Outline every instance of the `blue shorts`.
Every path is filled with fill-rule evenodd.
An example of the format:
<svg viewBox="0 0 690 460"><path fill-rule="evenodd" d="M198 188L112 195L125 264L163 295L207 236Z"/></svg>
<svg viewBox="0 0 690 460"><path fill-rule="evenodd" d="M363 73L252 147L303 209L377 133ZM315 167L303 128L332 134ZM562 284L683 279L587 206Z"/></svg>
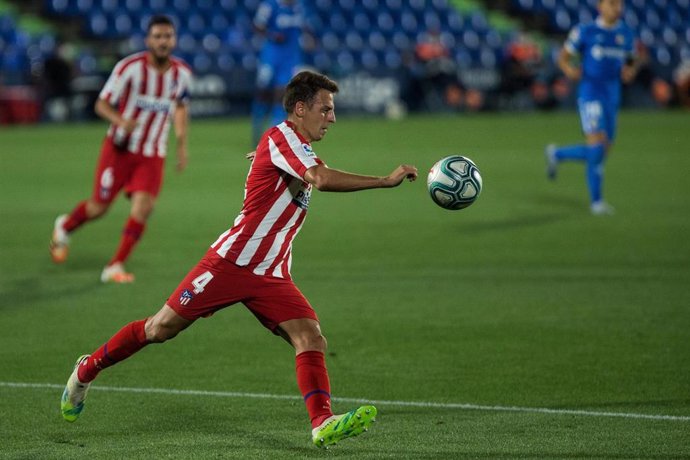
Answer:
<svg viewBox="0 0 690 460"><path fill-rule="evenodd" d="M617 82L597 85L583 80L579 89L578 106L582 129L585 135L596 134L596 133L605 132L607 136L608 142L613 142L616 134L616 125L620 99L620 86Z"/></svg>

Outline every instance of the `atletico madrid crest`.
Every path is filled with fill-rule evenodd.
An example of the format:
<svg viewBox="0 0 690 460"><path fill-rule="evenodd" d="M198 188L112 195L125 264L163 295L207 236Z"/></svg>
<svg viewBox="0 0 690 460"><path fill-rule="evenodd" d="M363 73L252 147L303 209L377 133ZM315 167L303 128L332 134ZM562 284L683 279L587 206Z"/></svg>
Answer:
<svg viewBox="0 0 690 460"><path fill-rule="evenodd" d="M179 303L184 306L185 305L187 305L194 296L193 295L189 290L185 289L182 293L179 299Z"/></svg>

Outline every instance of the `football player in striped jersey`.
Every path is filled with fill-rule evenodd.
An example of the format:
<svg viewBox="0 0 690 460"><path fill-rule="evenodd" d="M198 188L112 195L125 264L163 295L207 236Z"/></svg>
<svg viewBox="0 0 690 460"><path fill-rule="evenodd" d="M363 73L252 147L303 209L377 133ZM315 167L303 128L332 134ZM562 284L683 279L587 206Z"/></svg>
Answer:
<svg viewBox="0 0 690 460"><path fill-rule="evenodd" d="M147 345L171 339L198 319L237 303L243 303L268 330L285 339L295 350L296 379L311 422L311 439L316 446L324 447L367 430L376 415L376 408L368 405L335 416L331 409L331 389L325 362L326 342L316 312L291 279L292 243L304 222L313 188L323 191L345 192L376 188L390 188L398 186L406 179L414 181L418 174L416 166L402 164L385 176L370 176L350 173L328 168L313 150L312 143L322 139L335 121L334 95L338 90L337 84L325 76L306 71L295 76L287 86L284 104L288 119L265 132L257 147L246 182L243 206L233 225L212 243L206 254L181 282L161 309L151 317L129 323L98 349L79 358L64 390L61 406L63 417L70 422L76 420L82 411L87 390L100 371L129 357Z"/></svg>
<svg viewBox="0 0 690 460"><path fill-rule="evenodd" d="M56 219L50 246L51 257L55 263L63 263L67 258L71 234L84 224L105 214L120 191L124 189L131 202L130 216L125 224L118 249L102 271L101 282L131 283L135 277L124 269L124 264L143 233L161 187L169 132L171 123L175 127L178 171L183 171L187 162L187 136L189 92L193 74L186 63L171 54L176 44L175 27L167 16L154 16L149 23L146 39L147 50L128 56L117 63L101 92L95 106L96 113L110 124L101 149L91 196L81 202L68 214L61 215Z"/></svg>

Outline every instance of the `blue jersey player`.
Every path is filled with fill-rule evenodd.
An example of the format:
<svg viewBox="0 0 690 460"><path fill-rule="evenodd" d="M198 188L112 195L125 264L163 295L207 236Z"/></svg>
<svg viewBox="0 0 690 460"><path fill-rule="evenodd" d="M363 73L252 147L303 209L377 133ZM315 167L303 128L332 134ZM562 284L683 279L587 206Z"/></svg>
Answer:
<svg viewBox="0 0 690 460"><path fill-rule="evenodd" d="M559 147L553 144L546 147L547 173L550 179L555 179L558 164L563 161L580 161L586 164L586 176L591 202L591 212L596 215L613 214L614 209L602 199L602 189L604 162L608 151L614 140L616 132L616 120L621 98L621 84L631 82L637 73L637 64L634 54L634 37L632 31L620 20L623 9L623 0L599 0L597 6L599 14L595 22L590 24L579 24L571 30L558 58L558 66L569 79L579 81L578 106L582 129L586 138L586 143Z"/></svg>
<svg viewBox="0 0 690 460"><path fill-rule="evenodd" d="M266 118L270 115L271 125L277 125L285 119L286 114L283 108L282 99L286 85L303 64L303 53L301 45L302 32L305 27L305 18L303 4L298 0L265 0L259 5L254 20L254 26L257 31L264 36L264 43L260 52L256 83L256 92L252 108L252 139L255 146L264 130Z"/></svg>

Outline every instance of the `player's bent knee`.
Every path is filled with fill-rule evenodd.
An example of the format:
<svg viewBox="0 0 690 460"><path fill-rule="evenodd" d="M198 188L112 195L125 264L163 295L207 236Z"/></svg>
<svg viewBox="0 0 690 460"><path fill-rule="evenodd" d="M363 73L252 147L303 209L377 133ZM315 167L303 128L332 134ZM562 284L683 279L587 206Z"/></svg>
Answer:
<svg viewBox="0 0 690 460"><path fill-rule="evenodd" d="M319 351L325 353L327 349L327 341L324 336L317 332L318 333L309 333L300 335L296 337L292 337L292 342L297 354L306 351Z"/></svg>

